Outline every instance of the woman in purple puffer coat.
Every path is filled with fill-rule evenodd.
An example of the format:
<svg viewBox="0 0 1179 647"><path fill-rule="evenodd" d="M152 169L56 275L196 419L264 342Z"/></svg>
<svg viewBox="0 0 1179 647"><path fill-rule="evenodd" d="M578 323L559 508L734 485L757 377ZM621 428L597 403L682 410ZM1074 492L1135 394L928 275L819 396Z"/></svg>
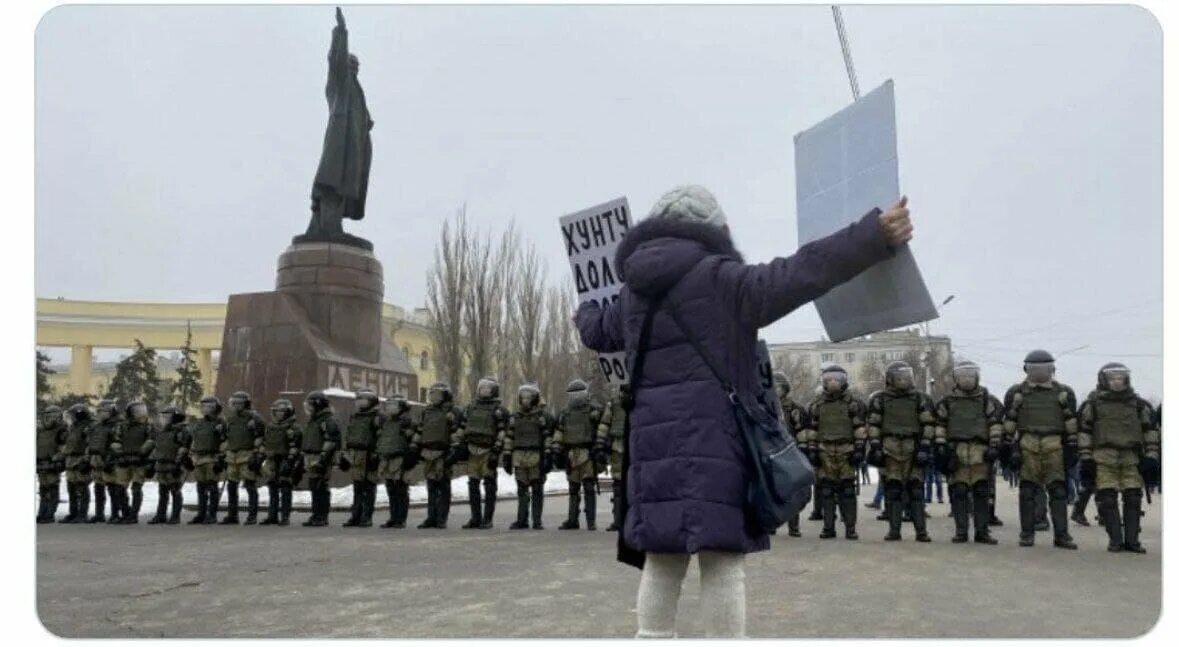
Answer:
<svg viewBox="0 0 1179 647"><path fill-rule="evenodd" d="M632 412L626 489L629 508L623 530L628 545L647 553L638 595L639 637L673 637L677 602L690 554L700 554L702 604L712 612L709 635L744 636L744 554L769 549L769 536L746 526L743 507L747 482L745 452L726 392L668 312L673 306L694 337L705 347L740 392L754 394L760 389L755 360L757 331L891 255L892 248L911 239L912 229L904 197L886 212L876 209L842 231L800 247L793 256L761 264L745 264L731 239L724 214L710 192L699 186L685 186L670 191L657 202L646 219L631 228L616 254L615 265L625 281L619 301L604 308L589 300L577 311L576 322L584 345L599 352L635 351L649 302L662 295L661 309L654 317L643 371Z"/></svg>

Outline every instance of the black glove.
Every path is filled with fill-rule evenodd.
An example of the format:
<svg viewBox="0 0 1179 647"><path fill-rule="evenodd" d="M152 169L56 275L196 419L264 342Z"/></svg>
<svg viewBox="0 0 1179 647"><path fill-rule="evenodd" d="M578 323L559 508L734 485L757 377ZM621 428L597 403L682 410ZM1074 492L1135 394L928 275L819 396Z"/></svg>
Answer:
<svg viewBox="0 0 1179 647"><path fill-rule="evenodd" d="M345 454L341 454L338 461L338 465L340 470L345 471L351 471L352 467L352 464Z"/></svg>
<svg viewBox="0 0 1179 647"><path fill-rule="evenodd" d="M513 466L512 455L509 453L504 453L502 457L501 463L504 470L510 476L513 472Z"/></svg>
<svg viewBox="0 0 1179 647"><path fill-rule="evenodd" d="M499 466L499 451L493 448L490 453L487 462L489 469L494 470Z"/></svg>
<svg viewBox="0 0 1179 647"><path fill-rule="evenodd" d="M459 452L457 448L451 448L445 455L443 459L444 467L449 468L458 463Z"/></svg>
<svg viewBox="0 0 1179 647"><path fill-rule="evenodd" d="M305 470L305 462L296 457L290 465L290 480L293 486L298 486L304 476Z"/></svg>
<svg viewBox="0 0 1179 647"><path fill-rule="evenodd" d="M218 455L212 467L214 473L220 474L226 471L227 465L226 459L224 455Z"/></svg>
<svg viewBox="0 0 1179 647"><path fill-rule="evenodd" d="M1012 445L1008 459L1008 467L1013 471L1019 471L1022 464L1022 452L1018 445Z"/></svg>
<svg viewBox="0 0 1179 647"><path fill-rule="evenodd" d="M420 454L417 450L412 450L404 455L403 454L401 468L403 472L408 472L414 468L420 461Z"/></svg>
<svg viewBox="0 0 1179 647"><path fill-rule="evenodd" d="M75 469L79 474L84 476L89 475L92 471L92 466L87 458L85 459L77 465Z"/></svg>
<svg viewBox="0 0 1179 647"><path fill-rule="evenodd" d="M156 473L155 463L148 463L144 469L144 479L153 479Z"/></svg>
<svg viewBox="0 0 1179 647"><path fill-rule="evenodd" d="M181 465L177 463L173 467L170 472L173 478L178 478L182 475L182 470Z"/></svg>
<svg viewBox="0 0 1179 647"><path fill-rule="evenodd" d="M871 443L866 459L867 463L871 466L879 468L884 466L884 455L882 445L878 443Z"/></svg>
<svg viewBox="0 0 1179 647"><path fill-rule="evenodd" d="M566 452L560 450L553 455L553 463L554 467L560 470L568 470L569 467L568 456Z"/></svg>
<svg viewBox="0 0 1179 647"><path fill-rule="evenodd" d="M261 454L255 451L251 456L247 464L247 469L252 472L256 473L261 471L263 459Z"/></svg>
<svg viewBox="0 0 1179 647"><path fill-rule="evenodd" d="M108 464L113 462L115 466L122 468L127 468L131 466L131 457L125 454L121 454L113 461L108 461Z"/></svg>
<svg viewBox="0 0 1179 647"><path fill-rule="evenodd" d="M542 454L541 459L540 467L542 475L551 472L554 466L554 460L551 452L546 451Z"/></svg>
<svg viewBox="0 0 1179 647"><path fill-rule="evenodd" d="M371 472L376 471L379 467L380 462L380 458L374 453L369 453L367 458L366 467L366 471Z"/></svg>
<svg viewBox="0 0 1179 647"><path fill-rule="evenodd" d="M986 462L988 466L991 466L994 462L1000 458L1000 450L992 446L988 446L984 453L984 462Z"/></svg>
<svg viewBox="0 0 1179 647"><path fill-rule="evenodd" d="M113 461L104 461L104 463L101 471L105 474L110 474L114 472L115 466Z"/></svg>
<svg viewBox="0 0 1179 647"><path fill-rule="evenodd" d="M914 461L917 466L924 467L928 465L930 461L930 455L929 448L924 445L919 445L914 456Z"/></svg>
<svg viewBox="0 0 1179 647"><path fill-rule="evenodd" d="M591 459L595 464L597 471L601 471L609 463L609 448L597 444L591 452Z"/></svg>
<svg viewBox="0 0 1179 647"><path fill-rule="evenodd" d="M816 470L820 468L821 460L821 452L816 448L811 448L806 451L807 460L811 463L812 468Z"/></svg>
<svg viewBox="0 0 1179 647"><path fill-rule="evenodd" d="M1062 453L1065 469L1070 470L1076 465L1079 459L1078 447L1075 442L1066 442L1062 448Z"/></svg>
<svg viewBox="0 0 1179 647"><path fill-rule="evenodd" d="M186 470L191 471L195 469L195 465L190 455L185 455L179 462L182 467Z"/></svg>
<svg viewBox="0 0 1179 647"><path fill-rule="evenodd" d="M1096 481L1097 466L1095 460L1090 457L1079 461L1079 472L1078 474L1080 483L1084 489L1091 491L1095 489Z"/></svg>
<svg viewBox="0 0 1179 647"><path fill-rule="evenodd" d="M1149 456L1143 455L1139 461L1138 469L1145 483L1149 487L1154 487L1158 486L1161 480L1161 465L1158 459Z"/></svg>

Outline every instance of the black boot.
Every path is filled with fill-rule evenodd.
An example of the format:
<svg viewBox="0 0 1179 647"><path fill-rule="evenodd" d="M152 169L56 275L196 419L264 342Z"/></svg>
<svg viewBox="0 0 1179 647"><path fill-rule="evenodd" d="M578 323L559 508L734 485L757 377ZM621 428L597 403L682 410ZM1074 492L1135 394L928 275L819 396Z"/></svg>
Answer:
<svg viewBox="0 0 1179 647"><path fill-rule="evenodd" d="M290 522L290 516L292 508L293 496L293 488L292 484L288 482L279 486L281 500L280 505L278 526L288 526Z"/></svg>
<svg viewBox="0 0 1179 647"><path fill-rule="evenodd" d="M611 522L607 528L607 532L618 531L621 527L621 523L619 519L619 506L617 505L620 489L622 486L621 481L614 479L611 484Z"/></svg>
<svg viewBox="0 0 1179 647"><path fill-rule="evenodd" d="M167 510L169 498L169 489L165 484L159 483L157 489L158 495L157 510L155 516L146 523L151 524L159 524L164 523L167 519Z"/></svg>
<svg viewBox="0 0 1179 647"><path fill-rule="evenodd" d="M221 489L216 481L211 481L207 483L208 493L208 504L205 521L205 524L213 524L217 523L217 516L219 508Z"/></svg>
<svg viewBox="0 0 1179 647"><path fill-rule="evenodd" d="M1038 532L1048 531L1050 528L1048 517L1048 496L1045 487L1038 487L1036 491L1035 502L1035 520L1034 529Z"/></svg>
<svg viewBox="0 0 1179 647"><path fill-rule="evenodd" d="M239 485L237 481L227 481L226 485L227 501L227 514L219 523L223 525L234 525L239 524L239 519L238 515L239 507Z"/></svg>
<svg viewBox="0 0 1179 647"><path fill-rule="evenodd" d="M396 514L393 518L393 528L405 528L407 520L409 508L409 483L402 481L396 481L394 484L394 496L397 503Z"/></svg>
<svg viewBox="0 0 1179 647"><path fill-rule="evenodd" d="M491 529L493 526L493 521L497 498L497 481L495 476L484 479L484 498L480 529Z"/></svg>
<svg viewBox="0 0 1179 647"><path fill-rule="evenodd" d="M823 528L819 536L820 539L828 539L836 537L835 522L836 493L834 485L829 479L823 479L820 488L821 503L820 504L823 522Z"/></svg>
<svg viewBox="0 0 1179 647"><path fill-rule="evenodd" d="M172 509L169 517L166 523L169 525L175 525L180 523L180 516L183 505L183 499L182 484L177 483L170 486L171 500Z"/></svg>
<svg viewBox="0 0 1179 647"><path fill-rule="evenodd" d="M189 524L203 524L207 514L208 500L208 491L205 483L197 482L196 487L198 500L197 505L197 514L189 522Z"/></svg>
<svg viewBox="0 0 1179 647"><path fill-rule="evenodd" d="M129 506L127 500L127 490L126 486L117 484L108 484L108 496L111 506L111 513L107 521L108 524L120 524L129 515Z"/></svg>
<svg viewBox="0 0 1179 647"><path fill-rule="evenodd" d="M131 487L131 495L130 516L132 520L131 523L137 523L142 505L143 497L142 491L143 485L142 483L133 483Z"/></svg>
<svg viewBox="0 0 1179 647"><path fill-rule="evenodd" d="M807 520L814 521L824 520L822 509L821 487L817 478L813 487L812 500L812 511Z"/></svg>
<svg viewBox="0 0 1179 647"><path fill-rule="evenodd" d="M365 505L362 511L363 515L362 520L362 527L372 527L372 517L374 513L377 488L376 482L366 482L365 485L366 490L365 495Z"/></svg>
<svg viewBox="0 0 1179 647"><path fill-rule="evenodd" d="M889 526L889 530L885 537L885 541L901 541L901 530L903 511L903 484L897 481L888 481L885 487L885 510Z"/></svg>
<svg viewBox="0 0 1179 647"><path fill-rule="evenodd" d="M320 495L320 509L319 516L321 526L330 526L329 518L331 510L331 494L330 485L326 477L320 481L319 493Z"/></svg>
<svg viewBox="0 0 1179 647"><path fill-rule="evenodd" d="M427 480L426 484L427 494L427 517L417 528L421 529L437 528L437 517L438 501L440 494L439 489L437 486L437 481L431 480Z"/></svg>
<svg viewBox="0 0 1179 647"><path fill-rule="evenodd" d="M792 537L801 537L800 526L800 515L797 513L792 516L788 522L788 535Z"/></svg>
<svg viewBox="0 0 1179 647"><path fill-rule="evenodd" d="M482 501L480 483L478 479L473 478L469 478L467 483L470 514L469 521L461 526L464 529L478 529L481 524Z"/></svg>
<svg viewBox="0 0 1179 647"><path fill-rule="evenodd" d="M267 484L268 498L267 511L267 515L260 523L260 525L276 525L278 522L278 512L280 504L280 498L279 489L277 483L273 481Z"/></svg>
<svg viewBox="0 0 1179 647"><path fill-rule="evenodd" d="M353 481L352 486L352 493L353 495L349 518L341 525L344 527L354 527L359 525L359 520L363 503L364 491L364 484L357 481Z"/></svg>
<svg viewBox="0 0 1179 647"><path fill-rule="evenodd" d="M1049 501L1048 505L1054 532L1054 546L1065 549L1075 550L1077 547L1069 533L1068 518L1067 487L1063 481L1055 481L1050 484Z"/></svg>
<svg viewBox="0 0 1179 647"><path fill-rule="evenodd" d="M596 515L597 505L596 501L597 491L597 483L596 479L583 480L583 488L585 507L586 529L592 531L596 531Z"/></svg>
<svg viewBox="0 0 1179 647"><path fill-rule="evenodd" d="M531 481L531 505L532 529L537 530L543 530L542 517L545 497L544 496L544 482L540 480Z"/></svg>
<svg viewBox="0 0 1179 647"><path fill-rule="evenodd" d="M1088 527L1091 525L1086 516L1086 509L1093 494L1087 487L1078 493L1076 501L1073 506L1073 511L1070 517L1072 521L1078 525Z"/></svg>
<svg viewBox="0 0 1179 647"><path fill-rule="evenodd" d="M39 500L38 507L38 511L36 517L36 523L51 523L53 520L48 510L48 496L50 486L44 485L40 485L38 495Z"/></svg>
<svg viewBox="0 0 1179 647"><path fill-rule="evenodd" d="M1114 489L1101 489L1096 494L1096 504L1098 513L1105 521L1104 525L1109 541L1107 548L1110 552L1121 552L1124 548L1125 539L1123 533L1123 526L1118 506L1118 492Z"/></svg>
<svg viewBox="0 0 1179 647"><path fill-rule="evenodd" d="M1124 537L1123 547L1126 551L1139 554L1147 553L1139 541L1142 515L1142 501L1143 493L1140 488L1122 490L1123 506L1124 506L1123 515Z"/></svg>
<svg viewBox="0 0 1179 647"><path fill-rule="evenodd" d="M67 516L59 521L59 523L76 523L79 518L79 511L81 496L77 482L67 482L68 508Z"/></svg>
<svg viewBox="0 0 1179 647"><path fill-rule="evenodd" d="M912 481L909 488L910 500L910 512L915 532L915 537L916 541L924 543L930 542L931 539L927 531L926 522L927 518L923 494L923 483L919 481Z"/></svg>
<svg viewBox="0 0 1179 647"><path fill-rule="evenodd" d="M950 485L950 505L955 527L955 533L952 539L952 543L963 543L969 540L969 519L967 507L967 485L960 483Z"/></svg>
<svg viewBox="0 0 1179 647"><path fill-rule="evenodd" d="M991 487L989 482L985 481L975 483L973 492L974 542L992 545L999 543L990 533L989 503L991 496Z"/></svg>
<svg viewBox="0 0 1179 647"><path fill-rule="evenodd" d="M318 480L309 483L309 493L311 501L310 508L310 516L302 525L305 527L319 527L324 525L320 517L322 506L322 498Z"/></svg>
<svg viewBox="0 0 1179 647"><path fill-rule="evenodd" d="M450 478L445 478L439 481L439 493L437 515L437 528L441 529L445 529L448 521L452 495L452 486Z"/></svg>
<svg viewBox="0 0 1179 647"><path fill-rule="evenodd" d="M521 481L517 481L517 519L509 527L509 529L527 529L529 525L528 509L529 501L528 485Z"/></svg>
<svg viewBox="0 0 1179 647"><path fill-rule="evenodd" d="M389 516L388 520L380 525L381 528L390 528L394 527L395 519L397 515L397 502L395 499L395 494L394 481L391 479L386 479L384 483L385 492L388 500L389 512Z"/></svg>
<svg viewBox="0 0 1179 647"><path fill-rule="evenodd" d="M257 482L253 480L246 480L244 484L247 494L247 516L244 525L255 525L257 522L257 516L259 505L259 499L258 495Z"/></svg>
<svg viewBox="0 0 1179 647"><path fill-rule="evenodd" d="M580 527L579 520L579 512L581 500L580 491L581 487L581 483L576 481L568 483L569 493L568 515L567 520L558 527L562 530L577 529Z"/></svg>
<svg viewBox="0 0 1179 647"><path fill-rule="evenodd" d="M842 484L839 513L845 525L845 538L851 540L856 540L859 538L856 529L856 524L858 511L856 505L856 484L854 480L845 480Z"/></svg>
<svg viewBox="0 0 1179 647"><path fill-rule="evenodd" d="M102 523L106 521L105 508L106 506L107 492L105 484L95 482L94 485L94 491L95 515L87 519L88 523Z"/></svg>
<svg viewBox="0 0 1179 647"><path fill-rule="evenodd" d="M1035 537L1035 513L1037 484L1021 482L1019 494L1020 538L1019 545L1023 547L1030 547L1034 545Z"/></svg>

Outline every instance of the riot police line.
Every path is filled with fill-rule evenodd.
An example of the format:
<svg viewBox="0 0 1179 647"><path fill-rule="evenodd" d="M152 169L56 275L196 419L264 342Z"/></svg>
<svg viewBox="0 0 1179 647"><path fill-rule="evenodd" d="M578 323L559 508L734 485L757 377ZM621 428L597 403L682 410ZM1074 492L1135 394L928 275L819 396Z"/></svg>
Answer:
<svg viewBox="0 0 1179 647"><path fill-rule="evenodd" d="M181 486L190 475L196 481L198 501L192 524L239 524L241 488L247 493L245 525L289 525L292 491L306 479L312 513L303 526L328 526L331 471L341 469L352 476L352 508L345 526L371 527L377 487L385 486L390 515L381 528L405 528L409 509L409 472L421 464L427 492L426 518L417 528L447 528L453 466L466 462L470 516L463 529L493 528L499 468L517 479L517 513L511 529L543 529L544 481L553 469L564 471L569 482L568 517L560 529L578 529L583 511L587 530L595 530L599 473L621 477L625 387L615 388L604 407L592 400L584 380L569 383L565 406L553 416L543 404L535 383L519 387L513 412L504 407L495 378L480 379L473 402L459 408L448 384L431 385L427 403L415 412L403 396L382 402L371 390L356 394L356 411L342 431L323 391L312 392L303 403L307 423L299 424L290 400L275 400L266 422L243 391L230 396L228 412L214 396L201 400L201 417L189 422L178 407L164 407L153 424L144 402L130 402L121 416L113 401L102 400L93 414L86 404L45 408L38 422L37 467L42 494L37 522L54 523L61 472L66 472L69 512L59 523L137 523L143 484L154 477L159 487L158 512L147 523L179 524L183 500ZM1019 474L1019 546L1034 546L1036 531L1051 527L1056 548L1077 548L1068 530L1068 472L1077 469L1083 502L1093 497L1112 552L1145 553L1140 538L1143 496L1161 484L1161 412L1134 393L1127 366L1110 362L1099 369L1095 387L1079 405L1072 388L1055 380L1054 358L1038 349L1024 357L1025 379L1009 388L1001 401L982 386L979 366L967 361L953 366L953 389L937 403L915 387L912 366L896 361L885 368L885 388L863 402L850 393L847 371L834 364L823 367L819 394L804 406L792 400L786 375L774 373L778 412L816 469L815 516L823 521L820 539L836 538L836 518L843 522L845 539L857 540L856 475L864 464L876 467L883 480L886 541L900 541L903 521L912 522L916 542L929 542L923 491L926 470L934 469L947 476L955 543L973 542L993 546L995 465ZM259 522L258 486L268 489L267 515ZM609 531L624 524L615 505ZM797 517L788 523L790 536L801 535ZM226 516L217 519L223 493L226 500ZM87 517L93 484L95 514Z"/></svg>

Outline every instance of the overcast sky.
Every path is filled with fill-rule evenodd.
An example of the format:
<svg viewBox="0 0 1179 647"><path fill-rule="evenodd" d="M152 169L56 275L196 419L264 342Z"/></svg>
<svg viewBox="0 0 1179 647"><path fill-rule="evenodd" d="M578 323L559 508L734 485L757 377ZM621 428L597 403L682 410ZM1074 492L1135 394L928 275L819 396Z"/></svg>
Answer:
<svg viewBox="0 0 1179 647"><path fill-rule="evenodd" d="M700 182L716 192L747 260L764 261L797 248L792 136L851 102L850 92L829 7L438 7L345 7L352 51L361 59L360 77L375 123L367 218L347 229L372 241L386 271L386 301L410 307L424 303L425 271L440 224L465 201L476 224L495 228L513 216L548 256L551 277L568 271L556 218L623 194L640 214L673 184ZM901 187L910 197L917 230L913 249L935 301L956 295L931 331L952 336L955 352L982 363L985 383L999 391L1021 377L1022 356L1040 346L1058 354L1058 376L1085 395L1104 361L1123 360L1144 396L1162 394L1162 40L1154 17L1136 7L852 7L843 9L862 90L893 78L896 86ZM328 116L323 92L332 7L65 7L56 8L41 21L36 40L36 295L97 300L222 301L231 293L273 289L276 257L308 223L310 189ZM764 331L770 341L816 340L823 332L812 305Z"/></svg>

